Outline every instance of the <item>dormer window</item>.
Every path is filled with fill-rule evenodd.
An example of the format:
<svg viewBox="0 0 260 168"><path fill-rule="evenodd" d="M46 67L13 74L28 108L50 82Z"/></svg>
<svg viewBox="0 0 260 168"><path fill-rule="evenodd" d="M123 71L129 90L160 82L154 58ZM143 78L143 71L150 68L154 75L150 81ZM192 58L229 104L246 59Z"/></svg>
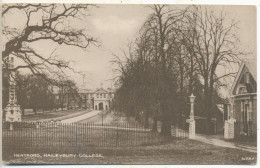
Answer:
<svg viewBox="0 0 260 168"><path fill-rule="evenodd" d="M247 91L246 86L240 86L238 89L237 95L238 94L243 94L247 93Z"/></svg>

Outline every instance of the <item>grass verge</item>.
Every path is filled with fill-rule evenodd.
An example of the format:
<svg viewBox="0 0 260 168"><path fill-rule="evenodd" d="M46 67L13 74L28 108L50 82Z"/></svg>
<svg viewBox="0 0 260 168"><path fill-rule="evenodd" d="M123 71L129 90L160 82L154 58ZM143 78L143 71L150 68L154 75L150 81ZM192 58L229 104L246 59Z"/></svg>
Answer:
<svg viewBox="0 0 260 168"><path fill-rule="evenodd" d="M29 149L20 151L16 151L16 154L37 154L41 157L14 157L14 153L9 151L4 154L6 164L240 164L244 165L256 163L256 154L235 149L224 148L186 139L176 139L176 138L167 143L127 148L126 147L108 148L95 148L91 147L84 149L71 148L71 150L55 151L48 149ZM58 154L56 153L65 154L72 154L76 157L54 157L49 154Z"/></svg>

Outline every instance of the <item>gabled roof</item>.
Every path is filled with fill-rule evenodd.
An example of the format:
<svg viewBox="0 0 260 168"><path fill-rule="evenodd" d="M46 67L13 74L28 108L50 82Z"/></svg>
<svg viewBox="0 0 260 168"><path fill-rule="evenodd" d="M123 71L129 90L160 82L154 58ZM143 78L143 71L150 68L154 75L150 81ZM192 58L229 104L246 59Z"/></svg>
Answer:
<svg viewBox="0 0 260 168"><path fill-rule="evenodd" d="M255 81L257 81L257 64L256 60L248 60L244 61L245 65L248 69Z"/></svg>
<svg viewBox="0 0 260 168"><path fill-rule="evenodd" d="M108 91L106 91L106 90L102 88L98 88L94 93L108 93Z"/></svg>
<svg viewBox="0 0 260 168"><path fill-rule="evenodd" d="M253 60L243 60L240 66L237 74L234 81L233 82L230 92L230 95L232 95L232 92L233 94L235 87L236 89L236 86L239 81L241 75L245 67L247 68L252 76L257 83L257 63L255 59L251 59Z"/></svg>
<svg viewBox="0 0 260 168"><path fill-rule="evenodd" d="M89 89L85 87L80 87L79 89L79 93L87 94L102 93L114 93L115 91L113 89L109 88L105 89L102 87L95 89Z"/></svg>

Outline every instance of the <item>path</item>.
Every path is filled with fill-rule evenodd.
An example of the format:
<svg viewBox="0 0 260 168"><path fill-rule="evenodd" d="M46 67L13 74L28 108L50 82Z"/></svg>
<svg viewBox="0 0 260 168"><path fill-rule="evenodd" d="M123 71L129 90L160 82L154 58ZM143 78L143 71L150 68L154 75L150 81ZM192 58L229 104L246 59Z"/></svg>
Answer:
<svg viewBox="0 0 260 168"><path fill-rule="evenodd" d="M52 111L53 116L51 117L49 116L48 118L44 119L36 120L42 122L58 121L59 121L75 117L89 112L89 110L79 111L73 112L75 111L68 110L70 111L53 112ZM64 113L64 115L59 116L58 114L60 113Z"/></svg>
<svg viewBox="0 0 260 168"><path fill-rule="evenodd" d="M89 123L102 124L102 116L100 112L99 114L92 117L87 118L83 120L78 121L78 123ZM103 123L106 123L107 124L112 122L113 120L113 115L110 111L110 113L104 112L103 119Z"/></svg>
<svg viewBox="0 0 260 168"><path fill-rule="evenodd" d="M71 123L80 121L94 116L100 113L101 113L101 111L95 110L92 111L87 113L86 113L82 115L71 118L66 119L62 120L61 119L61 123Z"/></svg>
<svg viewBox="0 0 260 168"><path fill-rule="evenodd" d="M196 134L196 136L195 140L209 144L211 144L217 146L231 148L238 149L250 152L257 153L257 148L253 146L243 145L241 145L237 143L232 142L228 142L224 140L218 139L209 135L206 135Z"/></svg>

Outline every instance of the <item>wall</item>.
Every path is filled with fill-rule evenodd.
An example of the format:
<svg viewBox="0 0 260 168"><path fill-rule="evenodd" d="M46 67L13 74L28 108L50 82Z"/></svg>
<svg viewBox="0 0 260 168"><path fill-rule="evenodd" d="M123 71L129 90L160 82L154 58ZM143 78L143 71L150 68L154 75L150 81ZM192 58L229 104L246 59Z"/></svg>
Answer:
<svg viewBox="0 0 260 168"><path fill-rule="evenodd" d="M239 124L240 124L240 129L235 131L240 131L235 133L239 134L243 132L243 127L244 127L242 119L241 102L244 101L248 100L252 101L252 126L253 134L256 134L257 132L257 103L256 96L251 97L244 95L246 96L240 96L235 98L234 101L234 111L233 109L234 115L234 119L236 119L236 123Z"/></svg>

